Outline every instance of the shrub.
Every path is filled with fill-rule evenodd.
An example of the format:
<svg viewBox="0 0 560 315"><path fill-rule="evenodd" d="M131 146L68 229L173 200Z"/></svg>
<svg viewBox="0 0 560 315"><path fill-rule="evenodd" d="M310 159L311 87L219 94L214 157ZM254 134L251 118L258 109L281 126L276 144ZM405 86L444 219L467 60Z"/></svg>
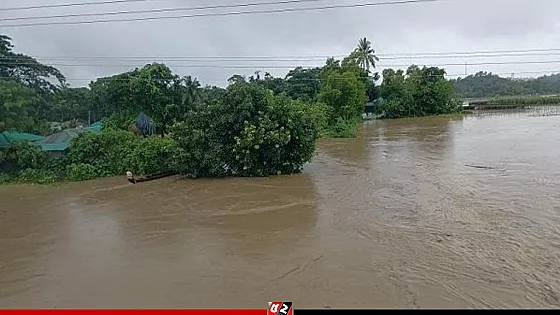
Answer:
<svg viewBox="0 0 560 315"><path fill-rule="evenodd" d="M332 114L332 108L321 102L315 102L317 103L305 104L301 106L306 106L309 113L312 117L318 130L320 134L328 133L328 127L329 119Z"/></svg>
<svg viewBox="0 0 560 315"><path fill-rule="evenodd" d="M2 172L0 172L0 184L5 184L11 182L12 179L10 175L6 173Z"/></svg>
<svg viewBox="0 0 560 315"><path fill-rule="evenodd" d="M76 181L83 181L93 179L97 177L98 173L96 167L92 165L83 163L79 163L77 164L73 163L73 164L67 166L67 175L69 180Z"/></svg>
<svg viewBox="0 0 560 315"><path fill-rule="evenodd" d="M335 124L329 127L328 136L335 138L349 138L356 137L356 131L357 123L352 121L341 119L343 118L338 118Z"/></svg>
<svg viewBox="0 0 560 315"><path fill-rule="evenodd" d="M176 142L172 139L163 139L159 137L152 137L150 138L139 138L136 142L133 149L126 159L126 164L129 170L136 174L151 174L169 172L176 170L175 161L177 150Z"/></svg>
<svg viewBox="0 0 560 315"><path fill-rule="evenodd" d="M48 155L44 152L43 152L39 146L25 141L20 142L13 142L7 148L3 149L2 157L3 161L11 171L17 172L24 169L40 169L46 167L48 160Z"/></svg>
<svg viewBox="0 0 560 315"><path fill-rule="evenodd" d="M134 134L124 131L107 131L100 134L88 133L84 133L72 141L69 154L69 163L81 163L93 165L97 170L98 176L107 176L125 173L127 169L126 160L134 148L135 142L140 141Z"/></svg>
<svg viewBox="0 0 560 315"><path fill-rule="evenodd" d="M17 181L24 183L50 184L57 182L59 179L54 172L46 170L34 169L29 168L22 171L18 174Z"/></svg>

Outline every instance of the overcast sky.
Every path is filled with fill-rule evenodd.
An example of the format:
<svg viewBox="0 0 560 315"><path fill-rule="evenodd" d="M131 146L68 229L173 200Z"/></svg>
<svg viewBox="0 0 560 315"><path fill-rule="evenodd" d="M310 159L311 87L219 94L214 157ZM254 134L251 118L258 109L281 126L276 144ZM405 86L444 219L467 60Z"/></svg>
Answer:
<svg viewBox="0 0 560 315"><path fill-rule="evenodd" d="M154 57L153 62L170 57L215 56L223 59L200 60L165 61L178 74L196 76L204 84L225 86L227 78L234 74L252 74L256 69L282 76L289 70L280 67L313 66L323 64L323 60L292 61L294 56L308 56L345 55L354 49L360 37L368 37L380 58L378 69L413 63L434 65L459 64L454 66L443 66L451 76L486 70L505 75L514 72L516 77L527 77L560 70L560 54L560 0L451 0L447 1L269 14L261 14L92 24L19 27L1 27L8 24L83 20L118 19L152 16L172 16L213 12L225 12L313 7L381 2L387 2L392 0L326 0L306 3L226 9L76 18L6 21L0 21L0 32L13 38L16 51L35 56L45 63L54 65L64 73L73 86L87 85L89 80L126 71L145 64L149 60L131 60L131 57ZM274 2L274 0L153 0L125 3L14 11L0 11L0 19L82 13L94 13L248 3ZM408 54L541 49L557 49L557 52L480 58L469 56L437 58L386 59L398 54ZM0 9L20 6L88 2L100 2L108 0L1 0ZM276 56L284 61L223 60L233 56ZM80 59L80 57L109 56L121 59ZM473 65L477 63L497 63L509 64L493 65Z"/></svg>

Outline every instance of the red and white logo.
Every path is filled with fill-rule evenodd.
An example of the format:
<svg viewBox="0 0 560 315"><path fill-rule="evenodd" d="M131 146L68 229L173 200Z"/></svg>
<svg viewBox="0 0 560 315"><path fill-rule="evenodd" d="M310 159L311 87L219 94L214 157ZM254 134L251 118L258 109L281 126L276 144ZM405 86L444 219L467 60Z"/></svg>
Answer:
<svg viewBox="0 0 560 315"><path fill-rule="evenodd" d="M267 311L267 315L292 315L292 302L269 302L269 306Z"/></svg>

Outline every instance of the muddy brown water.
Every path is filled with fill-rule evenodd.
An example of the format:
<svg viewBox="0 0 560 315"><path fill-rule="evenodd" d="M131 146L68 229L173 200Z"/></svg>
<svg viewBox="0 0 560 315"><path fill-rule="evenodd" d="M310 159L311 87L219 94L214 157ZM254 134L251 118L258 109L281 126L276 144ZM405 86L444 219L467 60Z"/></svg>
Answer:
<svg viewBox="0 0 560 315"><path fill-rule="evenodd" d="M123 176L53 187L29 186L0 186L0 308L266 308L268 300L294 301L294 307L391 307L416 308L465 307L479 308L560 307L560 116L538 117L519 115L484 115L475 117L411 119L365 123L357 139L320 140L316 157L302 174L258 179L182 180L175 177L131 186Z"/></svg>

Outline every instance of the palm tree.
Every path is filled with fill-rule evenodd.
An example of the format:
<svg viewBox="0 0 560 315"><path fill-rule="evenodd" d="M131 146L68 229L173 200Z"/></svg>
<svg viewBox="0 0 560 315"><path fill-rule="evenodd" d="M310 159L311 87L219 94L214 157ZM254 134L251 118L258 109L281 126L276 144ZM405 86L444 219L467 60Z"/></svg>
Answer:
<svg viewBox="0 0 560 315"><path fill-rule="evenodd" d="M196 78L193 79L191 76L187 76L183 78L185 88L182 100L184 104L188 106L192 106L196 100L198 100L201 96L200 84Z"/></svg>
<svg viewBox="0 0 560 315"><path fill-rule="evenodd" d="M380 60L375 54L375 50L371 46L371 42L365 38L359 40L358 47L354 50L353 54L358 65L363 68L366 72L370 73L370 68L375 68L375 62Z"/></svg>

